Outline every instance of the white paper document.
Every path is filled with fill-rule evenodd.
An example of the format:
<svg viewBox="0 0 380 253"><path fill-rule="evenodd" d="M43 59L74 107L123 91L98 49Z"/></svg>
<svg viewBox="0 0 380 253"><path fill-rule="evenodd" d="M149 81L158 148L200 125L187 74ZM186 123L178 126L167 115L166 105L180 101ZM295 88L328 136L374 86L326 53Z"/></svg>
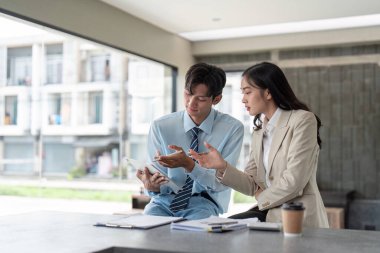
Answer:
<svg viewBox="0 0 380 253"><path fill-rule="evenodd" d="M257 218L249 219L232 219L219 217L215 216L213 216L204 219L185 221L177 223L171 223L171 229L182 230L193 231L216 232L232 231L237 230L244 229L248 228L246 224L257 221Z"/></svg>
<svg viewBox="0 0 380 253"><path fill-rule="evenodd" d="M183 220L183 218L181 217L154 216L141 214L131 214L133 215L123 216L109 221L103 222L99 222L93 225L96 226L108 227L123 228L130 228L147 229L152 228L163 225L169 224L172 222Z"/></svg>
<svg viewBox="0 0 380 253"><path fill-rule="evenodd" d="M170 179L165 171L164 171L158 166L153 163L148 164L134 159L128 158L124 158L125 161L133 167L138 170L144 170L145 167L147 167L150 173L153 174L157 172L161 173L163 175L169 180L168 183L164 184L166 185L172 189L174 193L178 193L178 192L181 188L175 182Z"/></svg>

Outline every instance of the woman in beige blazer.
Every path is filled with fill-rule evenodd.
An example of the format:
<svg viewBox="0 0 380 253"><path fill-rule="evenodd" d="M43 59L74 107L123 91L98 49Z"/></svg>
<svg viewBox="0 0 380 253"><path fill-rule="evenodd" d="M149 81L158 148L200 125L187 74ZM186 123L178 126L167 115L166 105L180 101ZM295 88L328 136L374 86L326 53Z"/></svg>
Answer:
<svg viewBox="0 0 380 253"><path fill-rule="evenodd" d="M242 101L250 115L254 117L254 128L249 161L243 172L228 164L212 146L205 143L210 152L199 154L190 149L191 156L198 161L201 166L218 170L215 176L224 184L247 195L256 196L257 206L243 213L232 216L231 218L237 218L258 217L261 221L276 222L281 222L281 205L290 202L301 202L305 205L304 225L311 227L328 227L327 216L316 181L316 175L319 151L321 146L321 141L319 135L319 129L321 123L318 117L309 111L308 107L297 99L281 69L272 63L264 62L247 69L242 76L241 88L243 95Z"/></svg>

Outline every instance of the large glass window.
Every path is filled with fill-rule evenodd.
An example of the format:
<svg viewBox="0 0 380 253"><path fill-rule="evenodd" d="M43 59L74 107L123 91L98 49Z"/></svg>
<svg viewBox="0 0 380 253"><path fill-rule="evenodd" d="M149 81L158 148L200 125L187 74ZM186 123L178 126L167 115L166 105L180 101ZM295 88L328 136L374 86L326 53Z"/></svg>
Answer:
<svg viewBox="0 0 380 253"><path fill-rule="evenodd" d="M253 130L253 118L250 117L245 108L242 102L242 94L240 89L241 79L242 72L227 72L226 75L227 78L226 85L223 91L223 97L220 103L215 108L236 118L242 122L244 126L244 134L243 145L239 161L237 167L243 167L246 163L248 161L252 130Z"/></svg>
<svg viewBox="0 0 380 253"><path fill-rule="evenodd" d="M142 59L134 59L129 62L128 69L129 77L128 84L128 104L127 108L131 108L128 112L129 118L128 123L130 131L129 149L129 153L132 158L143 160L147 160L147 143L146 141L150 126L153 120L163 115L170 113L172 104L171 98L172 94L172 86L173 78L171 68L158 63ZM134 175L133 170L129 174Z"/></svg>
<svg viewBox="0 0 380 253"><path fill-rule="evenodd" d="M129 67L129 73L131 73L129 81L129 94L131 97L131 107L136 109L131 112L132 116L131 125L131 132L134 134L147 134L151 121L161 115L165 113L164 103L165 95L169 96L171 94L164 94L165 80L165 69L163 65L158 63L143 61L145 60L135 60L130 62Z"/></svg>
<svg viewBox="0 0 380 253"><path fill-rule="evenodd" d="M17 124L17 128L6 128L8 137L26 147L39 147L31 151L36 159L26 161L24 156L18 151L11 157L19 163L34 163L27 168L34 168L30 173L39 171L39 175L60 174L64 176L72 171L85 171L84 175L95 174L100 177L119 178L122 158L128 156L145 161L147 149L146 141L150 125L153 120L172 111L173 99L172 89L173 85L173 71L172 67L86 40L54 33L46 28L42 29L7 20L7 28L17 23L9 34L3 29L1 38L7 38L0 45L0 61L7 64L0 64L0 74L4 72L4 85L0 85L0 98L4 98L0 104L4 124L13 125ZM0 144L7 148L8 138L0 139ZM8 151L6 149L0 156L0 163ZM24 116L17 122L18 112ZM134 172L130 172L130 178L135 178ZM27 86L25 87L8 87L10 86ZM13 31L21 27L17 33Z"/></svg>

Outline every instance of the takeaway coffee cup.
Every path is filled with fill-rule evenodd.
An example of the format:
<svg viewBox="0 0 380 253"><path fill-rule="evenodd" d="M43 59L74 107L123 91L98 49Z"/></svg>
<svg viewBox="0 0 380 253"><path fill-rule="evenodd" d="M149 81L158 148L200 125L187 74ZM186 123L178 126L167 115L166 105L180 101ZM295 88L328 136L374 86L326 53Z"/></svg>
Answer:
<svg viewBox="0 0 380 253"><path fill-rule="evenodd" d="M283 228L284 236L289 237L295 237L300 236L302 235L302 231L303 219L305 207L304 207L302 202L293 202L291 203L286 203L282 205L282 216Z"/></svg>

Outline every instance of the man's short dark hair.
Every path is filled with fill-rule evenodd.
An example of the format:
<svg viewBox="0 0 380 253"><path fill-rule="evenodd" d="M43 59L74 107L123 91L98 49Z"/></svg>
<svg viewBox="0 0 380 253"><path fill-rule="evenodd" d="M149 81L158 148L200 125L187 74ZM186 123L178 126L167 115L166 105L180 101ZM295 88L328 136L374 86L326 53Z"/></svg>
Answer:
<svg viewBox="0 0 380 253"><path fill-rule="evenodd" d="M185 89L189 91L192 95L192 89L198 85L203 84L208 87L208 96L214 98L222 93L223 88L225 87L226 81L226 77L225 73L221 68L211 65L204 63L197 63L188 70L186 74L186 80Z"/></svg>

